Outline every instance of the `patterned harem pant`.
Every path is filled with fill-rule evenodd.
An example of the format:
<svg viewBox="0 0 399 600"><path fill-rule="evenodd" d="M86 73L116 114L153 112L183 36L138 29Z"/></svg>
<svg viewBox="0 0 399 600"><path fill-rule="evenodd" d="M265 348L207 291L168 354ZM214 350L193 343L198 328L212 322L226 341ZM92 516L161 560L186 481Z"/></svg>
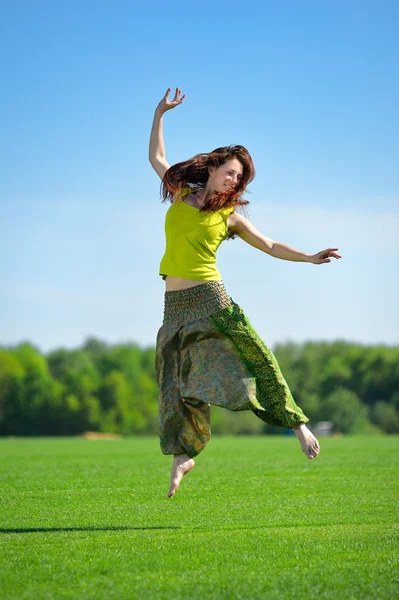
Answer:
<svg viewBox="0 0 399 600"><path fill-rule="evenodd" d="M159 414L161 451L165 454L187 454L193 458L204 448L210 438L210 404L234 411L251 410L266 423L287 428L309 420L295 402L273 354L260 338L240 307L227 294L223 282L211 281L186 290L165 292L164 322L158 333L156 348L156 374L159 387Z"/></svg>

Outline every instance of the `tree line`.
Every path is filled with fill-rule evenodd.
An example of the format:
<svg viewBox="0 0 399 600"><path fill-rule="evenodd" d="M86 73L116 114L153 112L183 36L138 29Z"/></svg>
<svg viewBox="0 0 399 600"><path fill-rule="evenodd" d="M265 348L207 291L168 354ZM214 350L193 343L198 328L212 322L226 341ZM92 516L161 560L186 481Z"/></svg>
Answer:
<svg viewBox="0 0 399 600"><path fill-rule="evenodd" d="M44 355L31 343L22 343L13 347L0 347L0 436L73 435L88 431L119 433L123 435L156 434L158 430L158 390L154 372L155 348L143 348L134 343L111 345L91 337L78 350L56 349ZM286 343L275 346L274 352L296 401L312 421L332 421L335 430L345 434L364 433L399 433L399 347L368 346L340 341L329 342ZM212 408L212 433L283 433L282 429L268 426L249 412L232 413L218 408Z"/></svg>

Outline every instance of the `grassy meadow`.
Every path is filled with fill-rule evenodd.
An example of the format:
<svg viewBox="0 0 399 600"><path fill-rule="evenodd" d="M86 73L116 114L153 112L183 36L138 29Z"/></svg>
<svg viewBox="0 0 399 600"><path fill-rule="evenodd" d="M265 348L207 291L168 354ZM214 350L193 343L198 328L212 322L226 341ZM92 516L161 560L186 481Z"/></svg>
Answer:
<svg viewBox="0 0 399 600"><path fill-rule="evenodd" d="M196 461L196 467L184 480L174 499L167 499L171 458L162 456L156 438L109 440L87 440L75 438L5 439L0 441L1 518L0 523L0 593L2 599L60 599L64 598L193 600L200 599L301 599L315 598L378 600L399 596L398 533L399 437L349 437L322 439L319 459L307 461L294 437L263 437L215 437Z"/></svg>

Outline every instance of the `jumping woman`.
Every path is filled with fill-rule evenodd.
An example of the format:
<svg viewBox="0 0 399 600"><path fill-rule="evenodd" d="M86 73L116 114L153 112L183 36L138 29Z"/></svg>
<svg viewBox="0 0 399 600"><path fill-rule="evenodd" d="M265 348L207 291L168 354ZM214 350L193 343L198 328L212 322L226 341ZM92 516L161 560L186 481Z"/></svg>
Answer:
<svg viewBox="0 0 399 600"><path fill-rule="evenodd" d="M236 235L252 246L276 258L292 261L322 264L331 262L331 257L339 259L338 248L330 248L313 255L302 252L264 236L236 210L249 203L243 197L246 187L254 178L255 172L251 156L244 146L237 145L222 147L205 154L200 154L170 167L166 160L162 129L163 113L181 104L185 98L177 87L173 100L169 100L170 88L156 108L150 137L149 156L150 163L162 181L161 187L163 199L171 202L165 221L166 249L160 265L160 274L166 283L163 323L157 335L156 354L156 374L159 387L160 442L162 453L174 456L168 498L175 494L183 477L194 467L194 457L202 451L210 438L210 404L235 411L251 410L261 419L269 424L293 429L306 456L310 459L316 458L320 450L318 441L305 424L309 420L295 402L274 356L255 331L241 308L228 296L216 264L216 251L223 240Z"/></svg>

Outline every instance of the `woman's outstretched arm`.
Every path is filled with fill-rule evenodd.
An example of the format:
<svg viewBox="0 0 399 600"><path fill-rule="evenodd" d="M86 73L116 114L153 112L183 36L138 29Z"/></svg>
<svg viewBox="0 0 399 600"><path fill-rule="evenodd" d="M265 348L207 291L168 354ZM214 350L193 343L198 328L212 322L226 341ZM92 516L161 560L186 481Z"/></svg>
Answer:
<svg viewBox="0 0 399 600"><path fill-rule="evenodd" d="M282 243L273 240L260 233L252 224L249 220L234 212L229 216L228 225L230 231L235 233L250 245L278 259L300 262L309 262L315 264L331 263L331 257L338 259L342 257L336 252L339 248L330 248L319 252L313 255L302 252Z"/></svg>
<svg viewBox="0 0 399 600"><path fill-rule="evenodd" d="M169 168L169 165L166 160L163 136L163 125L162 121L163 115L166 111L171 109L183 102L186 96L185 94L180 99L181 90L177 87L173 101L168 100L171 89L169 88L164 97L158 105L155 111L150 138L149 151L149 160L152 166L161 179Z"/></svg>

